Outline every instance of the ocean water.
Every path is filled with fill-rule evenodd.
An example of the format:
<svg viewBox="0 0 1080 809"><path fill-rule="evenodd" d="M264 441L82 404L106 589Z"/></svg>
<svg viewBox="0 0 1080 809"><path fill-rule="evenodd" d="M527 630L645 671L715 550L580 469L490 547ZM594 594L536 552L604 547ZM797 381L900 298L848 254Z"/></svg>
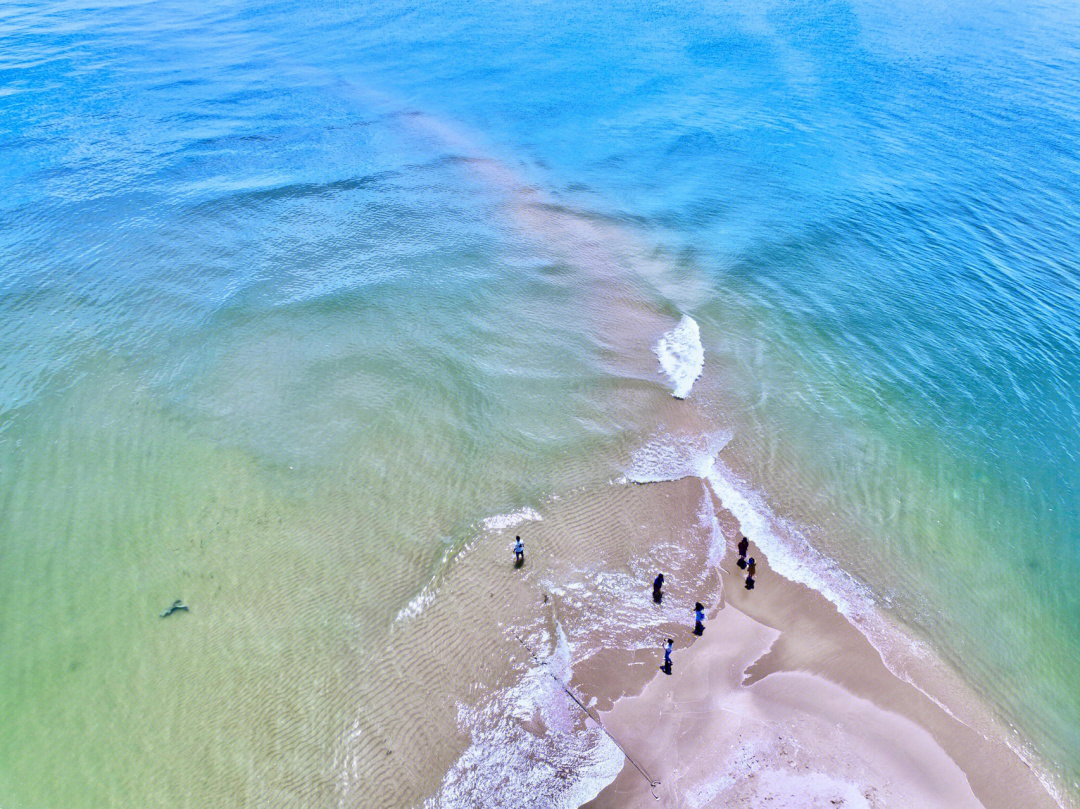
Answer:
<svg viewBox="0 0 1080 809"><path fill-rule="evenodd" d="M387 692L437 692L436 663L395 666L456 597L455 559L484 558L518 526L557 532L559 502L590 500L657 458L683 476L697 468L656 436L675 406L695 406L710 424L697 443L742 498L804 540L967 680L1065 796L1080 797L1080 250L1080 11L1071 4L868 2L583 5L579 4L11 2L0 9L0 674L0 806L453 805L484 785L573 806L589 789L558 793L566 770L539 767L524 785L484 769L483 746L451 739L536 699L551 733L602 783L613 758L524 678L509 688L480 670L439 708L384 709ZM571 670L574 598L616 612L648 565L605 544L601 522L562 547L599 588L589 595L550 558L535 580L566 603L563 618L529 635ZM441 660L487 656L495 624L431 653ZM686 537L658 545L672 566ZM157 617L177 597L191 612Z"/></svg>

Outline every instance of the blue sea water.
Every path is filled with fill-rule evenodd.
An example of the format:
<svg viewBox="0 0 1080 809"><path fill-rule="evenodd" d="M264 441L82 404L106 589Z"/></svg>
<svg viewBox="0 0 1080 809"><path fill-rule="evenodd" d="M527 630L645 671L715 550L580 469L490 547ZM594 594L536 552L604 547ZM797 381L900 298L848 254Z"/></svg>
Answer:
<svg viewBox="0 0 1080 809"><path fill-rule="evenodd" d="M819 548L868 587L967 678L1067 789L1080 790L1080 535L1080 12L1073 4L866 2L587 5L571 3L9 3L0 10L0 661L0 805L164 804L165 795L263 797L229 762L278 753L256 741L230 748L231 726L213 724L221 755L178 744L173 722L198 731L200 711L154 716L163 729L152 744L138 710L116 715L126 691L143 707L180 684L145 669L153 629L86 614L94 601L115 614L169 602L179 576L232 576L235 604L258 598L238 585L236 569L298 604L298 623L235 629L253 659L220 699L297 706L286 686L258 687L291 639L320 631L316 607L355 587L359 655L398 614L468 523L586 481L635 420L607 410L611 380L587 324L567 315L587 289L572 257L551 258L542 232L508 220L506 197L524 186L632 243L650 259L628 269L662 311L691 313L700 325L707 369L698 393L732 429L734 461L776 512L805 527ZM211 790L172 770L139 779L140 745L176 745L184 763L209 759ZM291 538L280 555L247 558L251 527L277 522ZM45 783L55 749L74 749L108 715L110 743L64 758L65 777ZM215 532L244 542L176 551L172 546ZM353 706L335 703L312 727L335 727ZM346 633L326 628L325 649ZM319 543L300 538L317 521ZM344 665L325 682L348 680Z"/></svg>

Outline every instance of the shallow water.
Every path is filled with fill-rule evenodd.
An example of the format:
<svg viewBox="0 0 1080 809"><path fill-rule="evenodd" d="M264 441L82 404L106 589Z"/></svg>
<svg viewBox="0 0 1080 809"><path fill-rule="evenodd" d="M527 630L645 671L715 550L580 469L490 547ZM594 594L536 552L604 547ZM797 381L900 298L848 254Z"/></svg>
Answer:
<svg viewBox="0 0 1080 809"><path fill-rule="evenodd" d="M556 2L530 6L263 4L8 4L0 16L0 426L0 801L19 806L342 800L343 734L373 708L375 668L411 616L436 599L451 560L488 535L483 520L533 507L543 517L562 499L630 473L664 426L672 384L652 352L685 313L699 325L705 367L686 400L712 423L703 441L776 518L791 525L957 668L1065 784L1079 793L1080 541L1080 297L1077 209L1080 16L1069 5L824 3L592 8ZM608 550L601 521L577 526L584 558L594 549L616 573L648 576L630 549ZM157 613L181 596L192 610L161 621ZM552 568L548 590L581 576Z"/></svg>

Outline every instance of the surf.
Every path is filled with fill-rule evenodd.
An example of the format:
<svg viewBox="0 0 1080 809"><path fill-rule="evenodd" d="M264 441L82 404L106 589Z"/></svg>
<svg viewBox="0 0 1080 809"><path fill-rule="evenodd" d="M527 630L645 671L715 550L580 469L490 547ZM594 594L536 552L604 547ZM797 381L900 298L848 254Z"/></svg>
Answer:
<svg viewBox="0 0 1080 809"><path fill-rule="evenodd" d="M694 384L704 371L704 353L698 323L688 315L684 315L675 327L660 338L653 348L662 369L672 385L672 397L679 399L685 399L689 396Z"/></svg>

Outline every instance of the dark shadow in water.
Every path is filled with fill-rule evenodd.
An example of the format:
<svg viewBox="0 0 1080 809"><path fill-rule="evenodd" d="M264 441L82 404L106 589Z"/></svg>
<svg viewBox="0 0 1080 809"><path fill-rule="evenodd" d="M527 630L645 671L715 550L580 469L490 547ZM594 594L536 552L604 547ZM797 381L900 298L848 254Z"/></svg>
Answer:
<svg viewBox="0 0 1080 809"><path fill-rule="evenodd" d="M165 618L178 611L189 611L188 606L184 605L180 599L176 599L172 605L160 613L160 618Z"/></svg>

